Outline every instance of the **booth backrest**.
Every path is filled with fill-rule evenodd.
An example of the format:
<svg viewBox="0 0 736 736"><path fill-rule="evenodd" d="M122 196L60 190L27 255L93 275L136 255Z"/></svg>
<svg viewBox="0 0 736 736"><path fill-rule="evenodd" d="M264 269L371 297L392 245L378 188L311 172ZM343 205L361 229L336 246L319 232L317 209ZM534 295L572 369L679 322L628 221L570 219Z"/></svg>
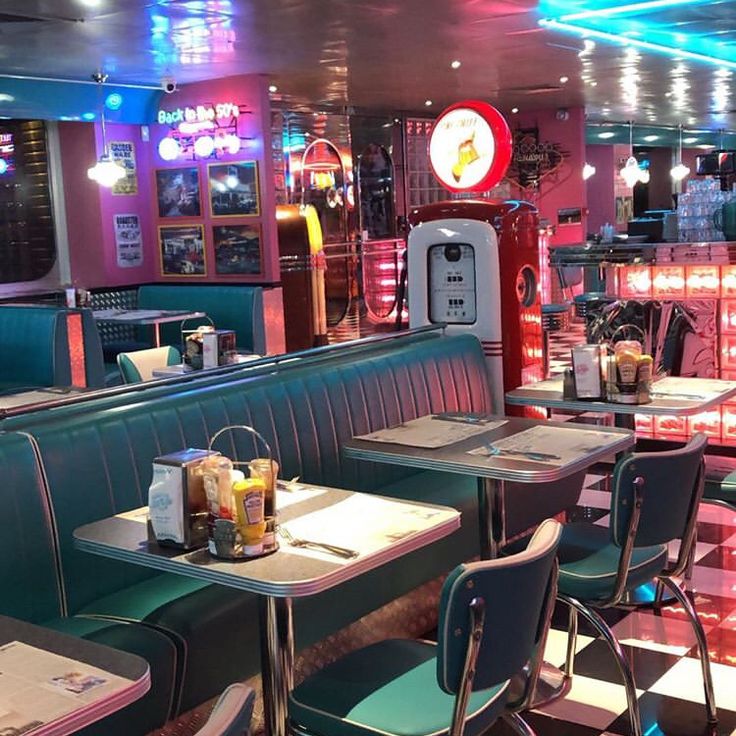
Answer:
<svg viewBox="0 0 736 736"><path fill-rule="evenodd" d="M55 531L44 482L31 439L24 434L0 432L0 506L3 510L2 532L0 536L0 580L3 590L0 600L0 614L38 623L61 616L63 601L58 571L58 560L55 547Z"/></svg>
<svg viewBox="0 0 736 736"><path fill-rule="evenodd" d="M228 329L236 331L237 348L261 354L266 354L263 303L263 289L259 287L235 284L195 285L165 284L167 285L142 285L138 291L138 308L143 309L184 309L204 312L211 318L218 329ZM162 344L179 345L181 341L181 333L179 324L161 325ZM193 320L184 326L191 329L198 324Z"/></svg>
<svg viewBox="0 0 736 736"><path fill-rule="evenodd" d="M226 425L249 424L259 430L269 442L286 478L299 476L306 481L366 491L414 473L409 469L351 461L343 456L342 445L349 437L399 423L430 412L465 410L489 411L491 407L483 351L475 337L441 337L368 353L352 359L348 351L342 359L304 368L297 366L272 375L235 379L221 385L191 385L155 399L132 396L130 402L96 410L94 404L57 416L52 411L33 417L28 428L38 443L56 518L61 554L61 566L71 614L92 600L149 576L144 569L91 556L73 549L72 532L77 526L146 504L154 457L188 447L207 447L210 436ZM248 460L259 454L249 433L236 432L222 438L218 449L236 459Z"/></svg>
<svg viewBox="0 0 736 736"><path fill-rule="evenodd" d="M71 374L68 355L68 338L65 311L53 307L8 305L0 307L0 349L2 353L0 364L0 386L34 387L59 385L66 386L71 385Z"/></svg>

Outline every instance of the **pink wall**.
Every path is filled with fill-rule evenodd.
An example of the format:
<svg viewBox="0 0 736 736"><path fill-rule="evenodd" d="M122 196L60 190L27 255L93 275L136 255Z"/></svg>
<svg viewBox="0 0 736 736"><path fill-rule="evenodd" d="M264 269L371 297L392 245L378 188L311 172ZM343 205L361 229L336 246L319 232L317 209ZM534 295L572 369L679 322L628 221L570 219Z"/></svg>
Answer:
<svg viewBox="0 0 736 736"><path fill-rule="evenodd" d="M566 155L564 163L557 173L542 181L539 193L533 196L527 190L513 194L530 200L539 208L541 217L546 219L557 228L551 241L553 245L566 244L578 244L583 242L587 230L585 210L587 206L586 188L582 176L582 169L585 162L585 112L583 108L570 108L568 120L558 120L555 108L522 113L509 120L513 128L538 128L540 142L551 142L559 145ZM583 212L582 224L558 225L558 210L564 208L581 208Z"/></svg>
<svg viewBox="0 0 736 736"><path fill-rule="evenodd" d="M586 150L587 162L596 167L596 173L586 181L588 209L589 209L588 226L589 232L598 233L603 225L607 223L614 224L616 219L615 196L615 180L616 174L614 149L613 145L587 145Z"/></svg>
<svg viewBox="0 0 736 736"><path fill-rule="evenodd" d="M167 280L243 282L258 283L278 282L280 278L275 215L275 199L272 158L270 148L270 105L268 95L268 82L264 76L246 75L186 85L176 94L166 95L161 99L160 108L169 111L190 106L232 102L242 107L237 124L242 148L237 154L225 153L209 160L190 160L165 161L158 156L158 144L171 130L171 126L155 124L150 127L150 181L152 189L150 198L152 218L151 235L158 250L158 226L204 225L207 276L162 276L158 252L156 258L157 278ZM260 196L260 211L259 216L213 217L209 204L208 164L254 161L258 163L258 180ZM261 274L216 274L215 269L215 250L213 240L213 228L222 225L245 225L260 227L262 268ZM200 217L177 217L159 218L155 185L155 169L174 169L184 167L198 167L201 213Z"/></svg>

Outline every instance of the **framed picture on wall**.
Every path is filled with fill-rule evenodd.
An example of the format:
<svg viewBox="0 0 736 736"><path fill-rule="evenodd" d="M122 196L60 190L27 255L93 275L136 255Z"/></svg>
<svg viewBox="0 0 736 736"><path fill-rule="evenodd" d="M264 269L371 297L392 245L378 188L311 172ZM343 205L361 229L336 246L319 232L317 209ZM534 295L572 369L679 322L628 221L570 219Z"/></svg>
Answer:
<svg viewBox="0 0 736 736"><path fill-rule="evenodd" d="M195 225L158 226L159 246L161 261L161 273L165 276L206 276L205 234L203 225Z"/></svg>
<svg viewBox="0 0 736 736"><path fill-rule="evenodd" d="M256 160L242 162L214 163L208 166L210 212L213 217L231 217L258 216L260 212L260 205L258 179L258 169Z"/></svg>
<svg viewBox="0 0 736 736"><path fill-rule="evenodd" d="M187 217L198 217L202 215L200 194L199 171L197 167L187 167L172 169L159 169L155 171L158 212L160 218Z"/></svg>
<svg viewBox="0 0 736 736"><path fill-rule="evenodd" d="M215 273L222 275L236 274L243 275L259 275L262 271L261 238L261 229L259 224L229 224L213 226L213 239L215 258Z"/></svg>

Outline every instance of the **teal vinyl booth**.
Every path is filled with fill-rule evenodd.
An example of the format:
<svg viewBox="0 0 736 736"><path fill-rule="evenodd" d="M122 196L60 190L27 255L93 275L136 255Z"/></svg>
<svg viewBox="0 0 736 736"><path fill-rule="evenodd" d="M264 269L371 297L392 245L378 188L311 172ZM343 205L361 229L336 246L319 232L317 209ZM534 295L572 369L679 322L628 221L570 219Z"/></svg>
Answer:
<svg viewBox="0 0 736 736"><path fill-rule="evenodd" d="M0 309L0 349L2 356L0 363L0 393L42 387L72 385L71 351L78 350L83 353L86 385L90 387L104 387L104 369L100 339L91 311L39 305L2 305ZM68 317L77 314L81 315L82 345L70 346Z"/></svg>
<svg viewBox="0 0 736 736"><path fill-rule="evenodd" d="M28 433L36 449L52 520L53 572L48 557L36 562L50 576L58 574L61 605L56 612L72 620L125 622L133 634L138 627L165 636L175 649L175 676L169 687L152 691L156 709L137 712L150 729L161 725L160 714L177 715L218 694L228 683L257 674L260 668L255 596L86 554L73 548L72 533L77 526L144 505L151 476L151 462L156 456L188 447L205 447L212 434L227 424L246 423L258 429L272 446L283 477L300 476L304 481L453 506L462 511L462 528L448 538L319 595L294 601L296 646L300 651L478 554L477 492L474 478L353 461L344 456L341 445L350 437L438 411L489 411L491 405L483 350L471 336L446 337L436 333L391 339L363 349L337 350L258 373L245 369L222 376L156 386L8 418L3 423L4 430ZM582 485L582 475L560 486L513 487L509 493L506 509L509 531L520 531L575 503ZM232 437L231 457L246 460L257 454L254 444L241 433ZM33 556L23 536L12 537L19 554ZM33 617L21 600L13 615ZM165 681L171 660L155 664ZM107 734L134 733L109 727Z"/></svg>

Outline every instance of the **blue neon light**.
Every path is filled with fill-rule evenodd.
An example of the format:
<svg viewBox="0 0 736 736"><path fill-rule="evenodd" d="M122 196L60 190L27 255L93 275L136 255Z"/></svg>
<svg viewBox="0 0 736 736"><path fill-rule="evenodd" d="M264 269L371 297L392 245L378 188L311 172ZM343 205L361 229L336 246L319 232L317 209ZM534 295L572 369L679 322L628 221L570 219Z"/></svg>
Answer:
<svg viewBox="0 0 736 736"><path fill-rule="evenodd" d="M105 104L107 108L113 111L117 111L122 107L123 101L123 97L120 93L114 92L108 95L105 101Z"/></svg>
<svg viewBox="0 0 736 736"><path fill-rule="evenodd" d="M618 5L612 0L543 0L539 8L544 17L539 21L540 25L554 30L571 33L616 44L637 47L647 51L675 56L699 62L717 65L723 68L736 68L736 47L714 40L717 36L693 32L682 32L682 27L674 23L667 24L654 20L666 9L685 8L705 4L709 0L645 0Z"/></svg>
<svg viewBox="0 0 736 736"><path fill-rule="evenodd" d="M9 167L7 161L4 159L0 159L0 175L3 175L7 173Z"/></svg>

